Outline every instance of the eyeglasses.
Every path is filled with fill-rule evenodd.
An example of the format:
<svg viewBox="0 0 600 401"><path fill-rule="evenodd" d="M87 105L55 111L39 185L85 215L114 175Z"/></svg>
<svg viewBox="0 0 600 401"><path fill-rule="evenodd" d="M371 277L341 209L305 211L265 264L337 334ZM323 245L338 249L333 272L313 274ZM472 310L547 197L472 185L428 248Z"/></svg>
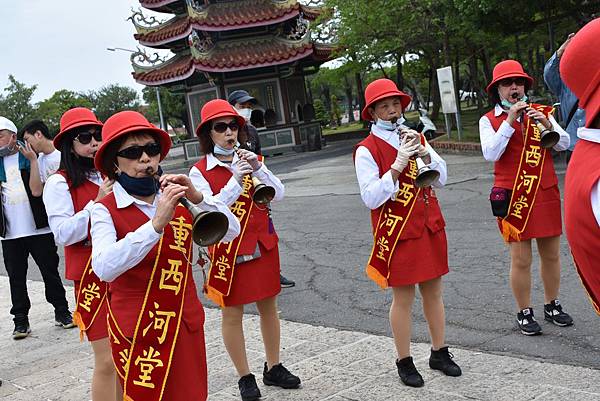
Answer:
<svg viewBox="0 0 600 401"><path fill-rule="evenodd" d="M154 142L142 146L136 145L123 149L117 152L117 156L123 157L129 159L139 159L142 155L144 153L149 156L152 157L160 154L161 150L160 144Z"/></svg>
<svg viewBox="0 0 600 401"><path fill-rule="evenodd" d="M525 85L527 81L525 78L520 77L518 78L506 78L499 81L499 85L507 87L510 86L514 83L518 86L525 86Z"/></svg>
<svg viewBox="0 0 600 401"><path fill-rule="evenodd" d="M215 132L220 133L225 133L228 127L231 131L238 131L239 129L239 124L234 120L229 123L221 122L215 123L212 128Z"/></svg>
<svg viewBox="0 0 600 401"><path fill-rule="evenodd" d="M73 139L84 145L89 144L93 138L98 142L102 142L102 136L100 131L88 132L90 131L85 131L80 133Z"/></svg>

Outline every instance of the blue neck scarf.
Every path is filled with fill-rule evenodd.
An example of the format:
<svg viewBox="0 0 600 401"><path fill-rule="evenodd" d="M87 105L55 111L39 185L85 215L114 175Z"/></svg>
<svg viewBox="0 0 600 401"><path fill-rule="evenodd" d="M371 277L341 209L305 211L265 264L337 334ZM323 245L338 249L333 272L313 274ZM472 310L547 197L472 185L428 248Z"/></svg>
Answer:
<svg viewBox="0 0 600 401"><path fill-rule="evenodd" d="M18 153L18 158L19 170L30 170L30 163L28 159L19 152ZM4 163L4 158L0 158L0 182L6 182L6 173Z"/></svg>

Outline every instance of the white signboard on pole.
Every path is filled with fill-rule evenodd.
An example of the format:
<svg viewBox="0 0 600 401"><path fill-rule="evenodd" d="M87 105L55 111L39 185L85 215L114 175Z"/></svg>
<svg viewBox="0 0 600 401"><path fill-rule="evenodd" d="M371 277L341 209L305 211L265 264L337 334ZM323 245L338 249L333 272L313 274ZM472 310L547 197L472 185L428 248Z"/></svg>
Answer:
<svg viewBox="0 0 600 401"><path fill-rule="evenodd" d="M456 99L453 80L452 68L450 66L437 69L437 73L438 83L440 93L442 110L444 114L456 113L457 111Z"/></svg>

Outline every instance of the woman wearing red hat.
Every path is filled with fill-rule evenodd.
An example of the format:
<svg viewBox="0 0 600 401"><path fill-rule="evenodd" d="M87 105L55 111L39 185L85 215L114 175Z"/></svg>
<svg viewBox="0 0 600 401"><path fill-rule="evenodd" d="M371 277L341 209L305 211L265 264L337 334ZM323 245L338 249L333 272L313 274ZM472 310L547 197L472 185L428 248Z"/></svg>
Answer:
<svg viewBox="0 0 600 401"><path fill-rule="evenodd" d="M545 130L553 130L559 134L558 142L552 147L558 151L567 149L570 141L568 134L558 125L552 116L552 107L527 103L527 92L534 80L523 71L521 64L514 60L505 60L495 65L492 81L486 89L496 107L480 118L479 125L482 150L485 159L494 162L494 187L490 196L494 215L498 217L498 225L503 236L510 246L511 260L510 277L511 287L518 307L517 324L524 335L541 335L542 329L535 319L531 305L531 285L532 239L536 239L541 261L541 273L545 296L544 319L560 326L572 325L572 318L564 312L558 299L560 279L560 264L559 249L562 230L560 196L551 153L543 147L541 140Z"/></svg>
<svg viewBox="0 0 600 401"><path fill-rule="evenodd" d="M600 315L600 270L598 266L598 258L600 247L600 73L600 50L597 44L600 33L600 17L586 25L574 36L560 61L560 72L565 82L578 97L580 107L585 108L586 126L579 128L577 134L579 139L574 150L565 178L565 224L566 232L578 273L596 312Z"/></svg>
<svg viewBox="0 0 600 401"><path fill-rule="evenodd" d="M189 211L178 203L183 196L203 209L220 211L230 216L230 226L226 238L233 239L239 232L239 226L225 205L195 190L185 175L169 175L160 185L155 175L160 174L159 162L167 155L172 143L167 133L148 122L141 114L131 111L123 111L112 116L106 121L102 131L103 141L95 155L95 166L103 174L115 181L112 192L97 202L91 211L92 263L94 272L104 281L109 283L108 298L108 327L113 359L126 400L167 401L202 400L207 399L207 376L203 326L204 314L191 272L192 248L192 217Z"/></svg>
<svg viewBox="0 0 600 401"><path fill-rule="evenodd" d="M94 166L94 156L102 140L101 133L102 124L90 109L83 108L73 108L64 113L60 121L60 131L53 141L54 145L61 153L61 161L58 173L49 177L44 187L43 198L49 221L49 225L57 243L64 246L65 260L65 278L74 281L77 304L72 318L91 343L94 354L94 368L92 380L92 400L116 399L116 376L111 354L106 321L107 312L105 299L107 286L91 270L89 263L91 255L91 243L89 239L90 212L93 205L111 191L112 180L103 180Z"/></svg>
<svg viewBox="0 0 600 401"><path fill-rule="evenodd" d="M269 204L258 204L253 201L253 179L259 179L262 183L274 188L274 201L282 200L284 193L284 187L280 180L271 173L259 157L238 143L245 144L247 139L238 134L245 121L228 102L218 99L207 102L201 110L201 122L196 131L199 138L201 150L206 156L191 168L190 177L196 188L204 193L212 194L230 206L240 221L243 233L231 243L222 242L211 250L211 265L206 286L207 296L222 307L222 335L227 350L240 377L238 384L242 399L246 401L257 400L261 395L247 360L242 321L245 304L256 303L260 315L261 329L266 356L263 372L263 382L267 385L273 385L288 389L300 386L300 379L288 371L280 362L280 327L277 309L277 296L280 291L278 238L271 221Z"/></svg>
<svg viewBox="0 0 600 401"><path fill-rule="evenodd" d="M367 86L365 93L366 105L362 112L362 119L373 122L370 135L356 146L354 155L356 172L362 200L371 211L371 219L375 242L366 271L369 277L383 288L392 287L393 300L390 309L390 322L397 352L396 364L401 381L408 386L421 387L424 382L410 355L411 319L416 283L423 298L423 311L429 326L432 344L429 366L450 376L461 376L461 369L455 362L445 343L445 315L442 294L442 276L448 272L447 242L444 228L445 224L434 190L430 187L418 188L415 182L418 170L414 155L420 157L429 167L439 173L439 178L433 182L433 187L443 187L447 177L446 163L427 143L422 135L403 125L403 112L412 99L397 88L393 81L386 79L378 79Z"/></svg>

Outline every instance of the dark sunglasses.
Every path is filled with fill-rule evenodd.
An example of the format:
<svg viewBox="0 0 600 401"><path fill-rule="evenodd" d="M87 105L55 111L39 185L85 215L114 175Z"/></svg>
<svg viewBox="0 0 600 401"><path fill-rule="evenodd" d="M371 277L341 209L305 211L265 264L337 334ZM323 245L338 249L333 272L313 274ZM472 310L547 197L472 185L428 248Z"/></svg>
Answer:
<svg viewBox="0 0 600 401"><path fill-rule="evenodd" d="M85 131L80 133L73 139L84 145L89 144L93 138L98 142L102 142L102 136L100 131L88 132L90 131Z"/></svg>
<svg viewBox="0 0 600 401"><path fill-rule="evenodd" d="M160 144L154 142L142 146L136 145L123 149L117 152L117 155L129 159L139 159L142 155L144 153L151 157L155 156L160 154L161 150Z"/></svg>
<svg viewBox="0 0 600 401"><path fill-rule="evenodd" d="M239 129L239 124L234 120L229 123L221 122L215 123L212 127L214 131L218 133L225 133L228 127L231 131L238 131Z"/></svg>
<svg viewBox="0 0 600 401"><path fill-rule="evenodd" d="M499 85L507 87L512 85L514 83L518 86L525 86L525 85L527 81L525 78L506 78L499 81Z"/></svg>

